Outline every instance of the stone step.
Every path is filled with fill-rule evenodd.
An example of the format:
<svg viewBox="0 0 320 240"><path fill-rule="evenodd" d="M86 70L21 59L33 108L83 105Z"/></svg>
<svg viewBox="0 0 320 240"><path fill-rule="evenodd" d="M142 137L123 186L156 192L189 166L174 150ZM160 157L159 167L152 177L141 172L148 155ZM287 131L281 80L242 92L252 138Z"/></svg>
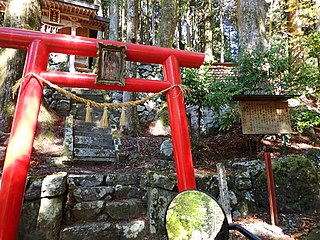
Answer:
<svg viewBox="0 0 320 240"><path fill-rule="evenodd" d="M79 148L80 147L74 147L74 156L77 157L83 157L104 158L115 158L116 156L116 151L113 149L109 149L99 148L101 149L95 148L87 148L83 147Z"/></svg>
<svg viewBox="0 0 320 240"><path fill-rule="evenodd" d="M107 165L114 164L116 162L116 158L114 157L74 157L72 160L72 164L76 164L74 163L81 165L83 164L87 166L89 164L95 164L93 165L100 164ZM65 164L67 164L71 163L70 160L69 162L65 162Z"/></svg>
<svg viewBox="0 0 320 240"><path fill-rule="evenodd" d="M101 127L100 121L103 113L103 109L91 107L91 113L92 123L85 123L86 109L86 105L81 103L76 103L73 126L73 141L74 145L73 150L74 161L79 162L114 162L116 158L116 151L114 145L114 140L110 128L105 128ZM105 96L106 91L101 90L83 89L73 89L73 93L81 97L92 100L98 102L105 102L104 94Z"/></svg>
<svg viewBox="0 0 320 240"><path fill-rule="evenodd" d="M112 219L117 220L123 220L134 219L146 214L146 209L145 204L142 200L138 199L123 199L125 200L113 201L107 201L104 209L104 213L108 214Z"/></svg>
<svg viewBox="0 0 320 240"><path fill-rule="evenodd" d="M77 105L76 117L77 116L85 116L86 114L86 105ZM98 116L102 116L103 110L104 109L99 108L91 107L91 116L98 115Z"/></svg>
<svg viewBox="0 0 320 240"><path fill-rule="evenodd" d="M80 136L80 134L76 134L74 137L74 142L75 146L87 145L91 147L94 146L108 147L114 149L113 144L114 146L114 142L111 135L107 135L106 137L102 136L103 137L97 137L96 135L88 136Z"/></svg>
<svg viewBox="0 0 320 240"><path fill-rule="evenodd" d="M102 129L98 128L100 129L80 128L75 128L73 131L75 136L77 135L82 136L95 137L99 139L108 139L106 140L113 139L111 132L110 134L110 129L109 131Z"/></svg>
<svg viewBox="0 0 320 240"><path fill-rule="evenodd" d="M102 127L100 126L100 122L96 123L97 122L91 123L86 123L85 121L77 120L77 118L74 122L73 128L76 133L85 132L87 132L97 134L101 134L105 136L107 135L111 135L111 129L109 128Z"/></svg>
<svg viewBox="0 0 320 240"><path fill-rule="evenodd" d="M138 240L143 239L146 235L146 228L147 224L146 220L136 219L138 220L124 221L115 224L111 222L88 222L90 223L77 224L63 228L60 232L60 240L68 240L91 239L134 239Z"/></svg>

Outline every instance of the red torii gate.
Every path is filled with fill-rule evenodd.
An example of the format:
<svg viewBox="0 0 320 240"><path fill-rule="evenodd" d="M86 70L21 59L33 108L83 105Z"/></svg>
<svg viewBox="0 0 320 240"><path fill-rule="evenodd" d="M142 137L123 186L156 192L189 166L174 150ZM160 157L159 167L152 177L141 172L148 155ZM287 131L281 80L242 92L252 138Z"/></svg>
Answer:
<svg viewBox="0 0 320 240"><path fill-rule="evenodd" d="M88 88L140 92L158 92L176 84L181 84L180 67L189 67L196 68L200 67L204 60L204 54L165 48L80 37L74 37L66 35L44 33L33 31L0 27L0 48L11 48L28 50L23 76L32 72L62 87ZM43 83L33 76L29 75L21 85L9 141L6 152L0 188L0 240L12 240L16 239L30 160L42 95ZM125 78L125 86L120 86L101 84L95 84L95 74L86 74L46 71L50 52L91 57L97 57L97 41L107 44L126 45L126 61L160 64L164 67L164 80L150 80L135 78ZM179 87L175 87L166 92L173 145L176 171L179 191L196 188L194 171L183 94Z"/></svg>

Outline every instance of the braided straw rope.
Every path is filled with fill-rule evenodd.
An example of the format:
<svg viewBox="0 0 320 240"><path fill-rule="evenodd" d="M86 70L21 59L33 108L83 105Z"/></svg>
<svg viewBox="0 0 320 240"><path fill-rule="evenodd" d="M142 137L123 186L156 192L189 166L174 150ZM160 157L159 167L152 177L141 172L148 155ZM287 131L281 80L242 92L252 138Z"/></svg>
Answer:
<svg viewBox="0 0 320 240"><path fill-rule="evenodd" d="M108 108L108 109L115 108L121 108L131 106L136 106L140 104L142 104L155 97L161 95L166 92L175 87L179 87L183 93L192 91L191 90L191 89L186 86L182 84L175 84L157 93L155 93L147 97L140 100L118 103L98 103L89 99L86 99L78 96L62 88L55 84L54 84L35 73L31 72L30 72L18 80L12 89L12 94L14 95L15 94L22 83L27 77L32 76L45 83L49 86L77 101L85 104L90 107L94 107L103 109Z"/></svg>

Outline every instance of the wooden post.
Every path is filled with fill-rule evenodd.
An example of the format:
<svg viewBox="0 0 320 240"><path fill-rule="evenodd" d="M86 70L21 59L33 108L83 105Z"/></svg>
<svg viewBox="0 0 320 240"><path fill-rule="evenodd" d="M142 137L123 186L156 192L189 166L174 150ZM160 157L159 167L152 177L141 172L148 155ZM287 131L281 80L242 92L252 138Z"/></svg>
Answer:
<svg viewBox="0 0 320 240"><path fill-rule="evenodd" d="M278 223L278 215L277 211L276 200L275 191L273 174L272 169L271 156L270 152L265 152L264 155L266 167L266 171L268 190L269 202L270 210L270 214L271 224L273 225L277 225Z"/></svg>
<svg viewBox="0 0 320 240"><path fill-rule="evenodd" d="M228 191L227 179L226 174L225 168L223 164L222 163L218 163L216 166L217 168L218 180L219 184L220 196L220 203L225 212L228 222L228 223L232 223L231 209L230 205L230 201Z"/></svg>

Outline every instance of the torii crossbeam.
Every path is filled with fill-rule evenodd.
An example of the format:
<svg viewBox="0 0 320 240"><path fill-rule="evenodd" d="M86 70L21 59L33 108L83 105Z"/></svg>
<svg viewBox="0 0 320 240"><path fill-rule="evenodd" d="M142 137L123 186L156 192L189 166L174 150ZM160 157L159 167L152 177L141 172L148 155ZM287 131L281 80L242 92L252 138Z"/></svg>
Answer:
<svg viewBox="0 0 320 240"><path fill-rule="evenodd" d="M196 68L200 67L204 60L204 54L165 48L126 43L104 40L38 32L34 31L0 27L0 48L11 48L28 50L23 76L32 72L62 87L86 88L140 92L159 92L173 85L181 84L180 67L189 67ZM9 141L7 148L0 188L0 240L15 240L17 233L32 149L40 106L42 97L43 83L34 76L29 74L21 85ZM95 84L95 74L83 74L47 71L47 66L50 52L91 57L97 57L97 41L105 44L126 45L126 61L140 62L154 64L162 64L164 72L164 79L155 81L135 78L125 78L125 86L120 86L101 84ZM182 91L179 87L175 87L166 92L173 145L176 171L179 191L196 188L195 180L184 100Z"/></svg>

